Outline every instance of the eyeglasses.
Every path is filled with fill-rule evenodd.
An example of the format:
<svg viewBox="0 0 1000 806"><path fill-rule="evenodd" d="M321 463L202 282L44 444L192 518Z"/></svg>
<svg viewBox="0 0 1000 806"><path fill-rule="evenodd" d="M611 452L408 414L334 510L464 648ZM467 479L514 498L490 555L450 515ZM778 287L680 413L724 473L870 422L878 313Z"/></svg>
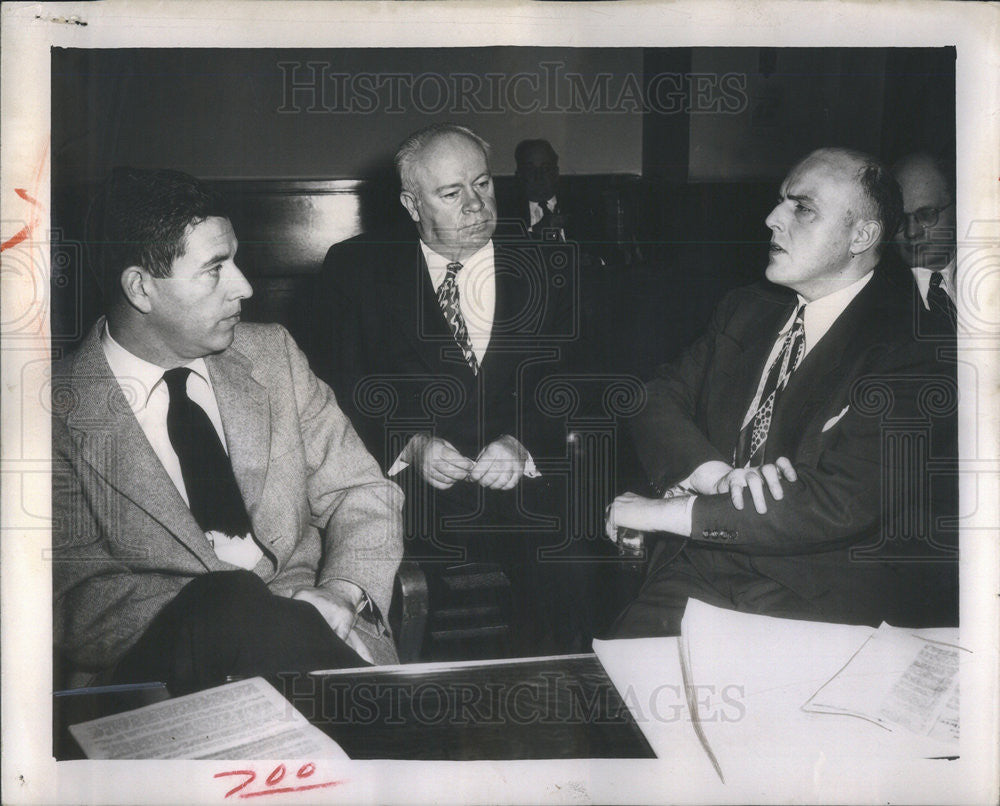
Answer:
<svg viewBox="0 0 1000 806"><path fill-rule="evenodd" d="M898 228L897 232L903 232L908 229L911 221L915 221L918 225L924 229L932 228L938 223L939 217L941 212L954 204L954 201L940 207L924 207L910 213L903 213L903 218Z"/></svg>

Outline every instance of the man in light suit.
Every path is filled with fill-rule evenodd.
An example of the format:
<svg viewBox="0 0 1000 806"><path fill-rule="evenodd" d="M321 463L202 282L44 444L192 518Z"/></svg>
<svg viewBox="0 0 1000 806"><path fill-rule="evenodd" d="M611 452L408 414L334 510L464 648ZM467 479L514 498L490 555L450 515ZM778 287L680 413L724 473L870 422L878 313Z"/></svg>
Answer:
<svg viewBox="0 0 1000 806"><path fill-rule="evenodd" d="M331 390L312 374L304 356L281 326L240 324L240 306L253 291L234 261L238 243L220 200L191 177L177 172L117 169L105 183L90 213L90 243L105 277L106 310L77 351L53 366L53 565L56 645L80 681L165 681L174 693L221 683L225 678L397 660L385 620L401 552L401 490L385 479L338 406Z"/></svg>
<svg viewBox="0 0 1000 806"><path fill-rule="evenodd" d="M838 148L811 153L788 174L766 223L773 233L765 283L733 291L719 306L706 334L648 384L648 406L634 421L634 438L648 477L667 498L619 497L609 509L609 537L620 526L657 534L646 581L637 599L620 616L612 632L618 636L677 634L687 597L747 612L834 622L931 626L957 622L957 575L955 535L941 532L939 512L924 512L936 484L921 464L909 464L900 442L927 447L934 426L953 432L955 389L931 349L913 339L906 302L880 268L880 253L900 214L900 191L885 168L868 156ZM933 460L954 461L954 443L947 454ZM742 500L748 489L754 504Z"/></svg>
<svg viewBox="0 0 1000 806"><path fill-rule="evenodd" d="M539 411L533 392L539 379L558 372L573 333L574 247L568 244L494 241L497 211L487 143L466 127L444 124L421 129L402 142L395 159L401 183L400 201L415 224L416 236L401 240L369 235L331 246L314 292L309 357L318 374L330 383L371 452L406 490L411 558L442 557L501 563L513 574L514 598L520 604L553 587L534 578L542 568L535 554L542 542L559 543L566 521L554 475L544 471L545 461L566 456L564 423ZM534 608L523 629L531 630L567 601ZM559 563L548 562L554 577L565 578Z"/></svg>

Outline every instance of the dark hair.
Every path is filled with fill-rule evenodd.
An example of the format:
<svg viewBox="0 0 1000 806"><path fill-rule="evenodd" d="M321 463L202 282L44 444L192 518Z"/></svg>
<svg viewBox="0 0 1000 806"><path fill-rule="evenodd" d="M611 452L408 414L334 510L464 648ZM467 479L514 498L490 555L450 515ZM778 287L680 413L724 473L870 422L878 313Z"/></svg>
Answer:
<svg viewBox="0 0 1000 806"><path fill-rule="evenodd" d="M514 154L515 162L519 165L524 161L527 151L534 148L544 148L548 153L553 163L558 163L558 155L548 140L542 139L526 139L519 142L515 148Z"/></svg>
<svg viewBox="0 0 1000 806"><path fill-rule="evenodd" d="M88 213L86 241L91 264L102 279L106 304L113 302L120 292L120 275L128 266L140 266L156 277L169 277L173 262L185 252L187 227L211 217L229 217L220 195L207 188L193 176L173 170L149 170L117 166L101 184Z"/></svg>

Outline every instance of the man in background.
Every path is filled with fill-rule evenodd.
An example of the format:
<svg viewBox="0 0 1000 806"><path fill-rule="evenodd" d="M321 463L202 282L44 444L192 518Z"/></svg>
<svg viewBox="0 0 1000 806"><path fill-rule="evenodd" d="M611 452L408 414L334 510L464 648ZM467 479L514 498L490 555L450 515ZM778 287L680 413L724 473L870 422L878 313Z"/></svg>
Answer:
<svg viewBox="0 0 1000 806"><path fill-rule="evenodd" d="M893 171L902 191L903 215L896 238L898 252L905 266L912 272L924 311L940 320L954 332L956 319L956 217L954 169L930 153L918 152L906 156L894 166Z"/></svg>

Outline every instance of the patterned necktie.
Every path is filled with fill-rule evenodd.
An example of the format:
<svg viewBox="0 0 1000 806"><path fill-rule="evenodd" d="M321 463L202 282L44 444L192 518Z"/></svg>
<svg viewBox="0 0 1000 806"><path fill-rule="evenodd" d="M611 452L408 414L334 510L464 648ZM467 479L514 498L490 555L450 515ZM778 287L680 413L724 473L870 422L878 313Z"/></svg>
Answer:
<svg viewBox="0 0 1000 806"><path fill-rule="evenodd" d="M204 409L188 397L186 385L191 369L183 367L165 371L163 378L168 388L170 399L167 417L168 436L179 461L190 508L203 532L220 532L231 537L246 537L251 531L250 520L235 479L229 458L223 447L216 430Z"/></svg>
<svg viewBox="0 0 1000 806"><path fill-rule="evenodd" d="M804 321L804 305L800 305L796 312L794 322L785 337L781 349L769 369L756 411L743 430L734 457L734 466L741 467L761 464L763 449L767 439L776 402L787 385L790 376L801 360L805 344Z"/></svg>
<svg viewBox="0 0 1000 806"><path fill-rule="evenodd" d="M462 264L458 262L448 263L446 277L438 289L437 296L439 304L455 340L462 351L465 359L475 374L478 374L479 365L470 340L464 318L461 312L459 294L457 283L457 272L462 268Z"/></svg>
<svg viewBox="0 0 1000 806"><path fill-rule="evenodd" d="M928 304L931 311L947 318L953 328L957 318L956 306L950 297L942 286L942 275L940 271L935 271L930 276L927 298Z"/></svg>

